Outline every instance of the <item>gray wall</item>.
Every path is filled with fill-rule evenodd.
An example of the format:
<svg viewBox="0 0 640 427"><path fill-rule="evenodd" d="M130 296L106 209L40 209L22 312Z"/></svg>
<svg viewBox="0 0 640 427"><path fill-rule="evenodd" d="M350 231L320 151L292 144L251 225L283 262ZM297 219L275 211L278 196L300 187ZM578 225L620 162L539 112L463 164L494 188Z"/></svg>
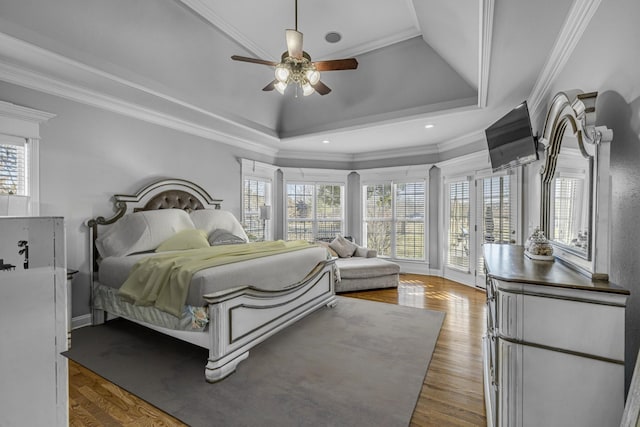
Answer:
<svg viewBox="0 0 640 427"><path fill-rule="evenodd" d="M89 313L88 230L83 223L89 218L114 213L110 197L114 194L131 194L154 180L167 177L186 179L202 185L213 197L224 199L223 207L240 217L240 164L237 158L244 157L266 161L272 161L232 147L158 126L5 83L0 82L0 100L58 115L41 127L40 160L40 173L41 215L65 216L67 239L67 263L69 268L80 270L73 280L72 313L74 317Z"/></svg>
<svg viewBox="0 0 640 427"><path fill-rule="evenodd" d="M640 211L640 64L640 3L636 0L603 0L580 41L551 90L551 96L558 91L578 88L586 92L598 91L597 114L597 124L604 124L613 129L614 138L611 144L611 176L612 202L610 280L630 290L626 314L626 381L627 387L630 382L640 342L640 242L640 229L637 218Z"/></svg>

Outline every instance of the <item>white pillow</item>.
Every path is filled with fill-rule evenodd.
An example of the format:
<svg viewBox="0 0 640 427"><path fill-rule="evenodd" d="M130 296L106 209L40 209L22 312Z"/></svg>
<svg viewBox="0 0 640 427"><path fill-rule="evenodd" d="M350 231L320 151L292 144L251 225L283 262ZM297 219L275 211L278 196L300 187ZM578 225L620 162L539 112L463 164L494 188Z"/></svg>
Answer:
<svg viewBox="0 0 640 427"><path fill-rule="evenodd" d="M337 234L335 239L328 246L337 253L340 258L347 258L352 256L356 252L357 246L352 242L346 239L341 235Z"/></svg>
<svg viewBox="0 0 640 427"><path fill-rule="evenodd" d="M144 211L128 214L119 220L110 228L96 239L96 246L101 257L116 256L125 256L133 253L154 250L163 242L178 232L187 229L195 229L194 225L188 213L180 209L162 209L158 210Z"/></svg>
<svg viewBox="0 0 640 427"><path fill-rule="evenodd" d="M195 227L206 231L208 235L217 229L221 229L241 238L248 242L249 240L241 224L230 211L206 209L190 211L190 215Z"/></svg>

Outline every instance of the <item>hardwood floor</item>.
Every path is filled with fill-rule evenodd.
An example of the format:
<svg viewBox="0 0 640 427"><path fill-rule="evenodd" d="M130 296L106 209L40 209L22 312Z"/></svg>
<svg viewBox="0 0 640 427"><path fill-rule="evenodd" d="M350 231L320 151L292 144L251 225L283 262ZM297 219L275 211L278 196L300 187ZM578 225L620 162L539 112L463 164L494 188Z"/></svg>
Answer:
<svg viewBox="0 0 640 427"><path fill-rule="evenodd" d="M406 274L401 276L401 283L398 289L390 289L347 293L345 296L446 312L446 316L435 349L411 422L411 426L486 426L482 377L481 337L484 332L485 304L485 292L438 277ZM185 426L181 422L72 361L69 361L70 426Z"/></svg>

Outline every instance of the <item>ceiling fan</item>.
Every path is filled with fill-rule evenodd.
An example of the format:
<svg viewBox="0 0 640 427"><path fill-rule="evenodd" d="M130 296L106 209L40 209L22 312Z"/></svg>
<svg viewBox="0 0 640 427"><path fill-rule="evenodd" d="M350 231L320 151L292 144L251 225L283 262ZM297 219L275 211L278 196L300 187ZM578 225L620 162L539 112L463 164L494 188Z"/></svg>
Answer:
<svg viewBox="0 0 640 427"><path fill-rule="evenodd" d="M330 88L320 81L320 71L328 71L357 69L358 63L355 58L340 59L312 62L309 54L302 49L303 34L298 31L298 2L295 0L295 29L285 29L287 49L282 55L280 62L276 62L236 55L230 56L233 60L260 64L275 67L275 79L262 89L265 91L270 91L276 89L279 93L283 94L290 83L301 88L304 96L308 96L315 92L325 95L331 92Z"/></svg>

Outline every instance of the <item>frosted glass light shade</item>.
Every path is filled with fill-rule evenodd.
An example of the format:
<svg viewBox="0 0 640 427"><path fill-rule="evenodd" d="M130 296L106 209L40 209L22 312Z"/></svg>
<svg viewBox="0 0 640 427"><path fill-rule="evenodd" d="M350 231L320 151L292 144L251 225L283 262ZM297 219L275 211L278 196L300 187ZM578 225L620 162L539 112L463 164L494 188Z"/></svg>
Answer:
<svg viewBox="0 0 640 427"><path fill-rule="evenodd" d="M281 94L284 95L284 93L287 87L287 84L279 81L274 86L277 91Z"/></svg>
<svg viewBox="0 0 640 427"><path fill-rule="evenodd" d="M315 90L309 83L305 83L302 87L303 93L304 96L308 96L314 93L315 91Z"/></svg>
<svg viewBox="0 0 640 427"><path fill-rule="evenodd" d="M290 75L290 73L289 69L281 65L277 65L275 69L275 77L279 82L286 83Z"/></svg>
<svg viewBox="0 0 640 427"><path fill-rule="evenodd" d="M317 84L320 80L320 73L316 70L312 69L308 69L306 73L306 77L310 84L313 85Z"/></svg>

